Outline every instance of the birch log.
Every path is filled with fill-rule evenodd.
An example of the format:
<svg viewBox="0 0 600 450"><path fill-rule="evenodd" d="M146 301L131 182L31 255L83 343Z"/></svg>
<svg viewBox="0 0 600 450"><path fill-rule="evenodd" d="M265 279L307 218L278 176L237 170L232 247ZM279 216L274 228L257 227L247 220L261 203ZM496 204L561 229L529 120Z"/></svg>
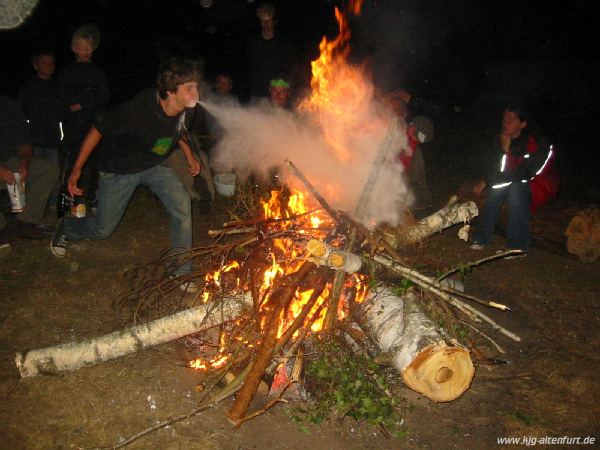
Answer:
<svg viewBox="0 0 600 450"><path fill-rule="evenodd" d="M475 203L471 201L458 203L456 197L453 197L444 208L421 220L417 224L410 228L403 227L384 231L383 235L386 242L395 248L417 243L424 240L430 236L459 223L466 223L478 215L478 209Z"/></svg>
<svg viewBox="0 0 600 450"><path fill-rule="evenodd" d="M455 344L448 344L449 339L420 309L414 293L409 292L402 297L395 296L386 286L380 284L375 292L371 294L360 307L360 313L363 317L362 324L371 337L389 357L388 363L399 371L405 384L412 389L437 402L451 401L461 396L469 386L474 375L474 368L468 350Z"/></svg>
<svg viewBox="0 0 600 450"><path fill-rule="evenodd" d="M15 360L16 365L22 377L31 377L41 374L55 374L61 371L77 369L84 366L92 365L129 354L146 348L168 342L190 334L197 333L241 316L246 308L252 308L252 297L248 294L223 299L220 303L213 302L197 307L185 310L169 316L144 324L117 331L100 337L17 353Z"/></svg>

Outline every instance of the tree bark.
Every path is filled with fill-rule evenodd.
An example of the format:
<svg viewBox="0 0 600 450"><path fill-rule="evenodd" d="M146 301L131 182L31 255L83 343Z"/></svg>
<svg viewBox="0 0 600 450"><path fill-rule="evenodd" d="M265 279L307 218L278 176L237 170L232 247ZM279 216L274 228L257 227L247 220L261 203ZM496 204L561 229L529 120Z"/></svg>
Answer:
<svg viewBox="0 0 600 450"><path fill-rule="evenodd" d="M466 223L478 215L478 210L476 204L472 201L460 203L453 197L446 206L433 214L421 220L415 225L407 229L405 226L395 229L383 231L384 240L389 244L396 249L408 245L418 243L435 234L458 223Z"/></svg>
<svg viewBox="0 0 600 450"><path fill-rule="evenodd" d="M415 294L409 291L401 297L396 296L385 286L379 285L376 291L370 295L360 307L358 313L362 317L361 324L372 338L386 354L389 365L399 371L405 384L412 389L437 402L451 401L462 395L469 386L474 375L474 368L468 350L455 344L449 344L449 338L424 313L418 305Z"/></svg>
<svg viewBox="0 0 600 450"><path fill-rule="evenodd" d="M213 302L177 313L148 323L124 329L102 336L85 340L17 353L15 360L16 365L22 377L31 377L41 374L55 374L61 371L74 369L95 364L122 356L153 346L168 342L184 336L202 331L236 318L243 314L244 310L252 307L252 301L250 295L242 295L234 297L226 298L219 302Z"/></svg>

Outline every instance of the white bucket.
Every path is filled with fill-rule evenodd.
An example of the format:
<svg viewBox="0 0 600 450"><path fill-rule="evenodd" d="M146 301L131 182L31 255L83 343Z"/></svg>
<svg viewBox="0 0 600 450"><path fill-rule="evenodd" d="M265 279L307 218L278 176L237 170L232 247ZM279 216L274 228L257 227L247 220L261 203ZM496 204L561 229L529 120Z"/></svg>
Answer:
<svg viewBox="0 0 600 450"><path fill-rule="evenodd" d="M235 173L217 173L213 178L214 183L217 191L220 195L227 197L232 197L235 191L236 177Z"/></svg>

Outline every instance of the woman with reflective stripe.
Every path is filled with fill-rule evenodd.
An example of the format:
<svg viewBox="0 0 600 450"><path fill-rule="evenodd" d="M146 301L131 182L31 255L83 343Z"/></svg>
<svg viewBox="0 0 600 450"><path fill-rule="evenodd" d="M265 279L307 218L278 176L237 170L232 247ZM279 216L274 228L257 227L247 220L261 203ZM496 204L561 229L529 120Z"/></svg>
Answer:
<svg viewBox="0 0 600 450"><path fill-rule="evenodd" d="M507 238L507 249L517 249L527 253L529 249L529 216L540 206L556 196L559 186L559 179L555 164L555 149L544 136L528 127L528 115L522 107L510 106L503 111L502 131L497 141L497 159L486 180L479 181L475 189L478 195L488 186L488 195L484 211L480 218L476 231L472 237L471 248L479 250L489 243L503 203L507 201L508 209Z"/></svg>

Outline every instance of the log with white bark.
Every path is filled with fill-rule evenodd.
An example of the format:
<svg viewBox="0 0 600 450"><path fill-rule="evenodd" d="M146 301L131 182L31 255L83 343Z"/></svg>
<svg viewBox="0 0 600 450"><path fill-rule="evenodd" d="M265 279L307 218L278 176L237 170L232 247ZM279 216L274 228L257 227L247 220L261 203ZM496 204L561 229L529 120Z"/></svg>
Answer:
<svg viewBox="0 0 600 450"><path fill-rule="evenodd" d="M412 389L437 402L451 401L462 395L469 386L474 375L474 369L469 350L451 341L445 333L429 319L427 315L421 310L413 292L409 291L401 297L396 296L386 287L380 284L374 293L370 294L360 307L359 313L362 317L361 324L385 354L389 364L399 371L405 384Z"/></svg>
<svg viewBox="0 0 600 450"><path fill-rule="evenodd" d="M17 353L15 361L21 377L30 377L42 374L55 374L61 371L77 369L84 366L88 366L119 357L153 346L168 342L185 336L203 331L241 316L245 310L252 307L252 297L248 294L226 298L219 302L215 301L193 308L144 324L127 328L102 336L54 346Z"/></svg>
<svg viewBox="0 0 600 450"><path fill-rule="evenodd" d="M471 201L459 203L456 197L452 197L446 206L438 211L429 216L418 221L416 225L407 229L405 226L397 229L390 229L383 232L384 239L390 245L395 248L420 242L431 236L452 226L461 223L466 224L479 214L478 209L475 203Z"/></svg>

